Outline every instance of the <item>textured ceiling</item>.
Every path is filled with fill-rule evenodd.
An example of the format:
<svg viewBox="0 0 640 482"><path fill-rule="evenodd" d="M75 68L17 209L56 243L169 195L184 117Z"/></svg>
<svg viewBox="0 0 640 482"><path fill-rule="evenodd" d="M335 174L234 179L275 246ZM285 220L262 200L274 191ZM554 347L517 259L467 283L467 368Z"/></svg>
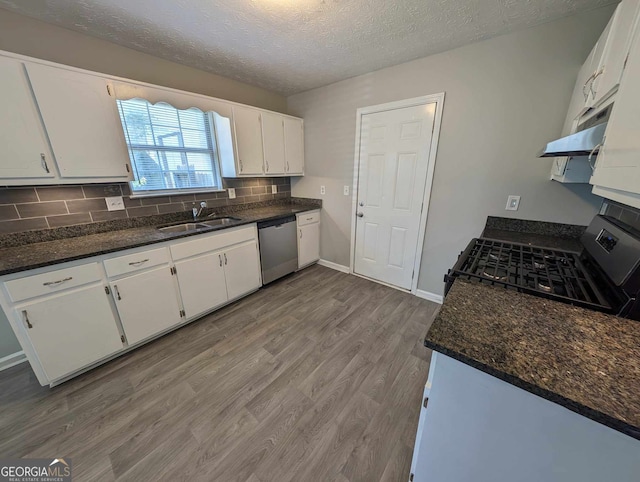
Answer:
<svg viewBox="0 0 640 482"><path fill-rule="evenodd" d="M581 11L616 2L615 0L210 0L1 0L0 7L176 62L229 77L287 95L303 91L354 76L572 14Z"/></svg>

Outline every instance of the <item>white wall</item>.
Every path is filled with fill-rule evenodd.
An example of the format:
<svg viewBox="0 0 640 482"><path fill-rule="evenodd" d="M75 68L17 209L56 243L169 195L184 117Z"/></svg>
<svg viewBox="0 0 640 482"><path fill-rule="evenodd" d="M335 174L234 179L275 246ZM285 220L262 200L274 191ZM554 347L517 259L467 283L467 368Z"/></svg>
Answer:
<svg viewBox="0 0 640 482"><path fill-rule="evenodd" d="M473 237L480 235L488 215L494 215L586 225L600 207L601 199L590 194L590 185L570 187L549 181L551 159L536 159L536 154L546 142L559 136L578 71L612 13L613 6L600 9L374 72L289 97L288 112L305 118L305 177L292 181L293 196L320 197L320 185L326 185L321 231L321 258L343 265L349 265L351 209L351 198L342 194L344 185L352 186L356 115L356 108L440 92L446 93L442 126L418 288L442 295L444 272L452 267L459 253ZM520 210L514 213L504 210L508 194L522 195Z"/></svg>

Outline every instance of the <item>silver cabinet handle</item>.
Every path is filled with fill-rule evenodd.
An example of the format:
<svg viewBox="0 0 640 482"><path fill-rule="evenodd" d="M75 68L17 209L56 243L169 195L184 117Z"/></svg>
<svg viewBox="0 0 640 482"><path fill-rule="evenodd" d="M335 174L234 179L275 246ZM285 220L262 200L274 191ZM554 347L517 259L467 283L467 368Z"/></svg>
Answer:
<svg viewBox="0 0 640 482"><path fill-rule="evenodd" d="M289 164L287 160L286 163L286 169L288 173L290 170Z"/></svg>
<svg viewBox="0 0 640 482"><path fill-rule="evenodd" d="M364 215L364 213L362 212L358 212L356 213L357 217L362 218Z"/></svg>
<svg viewBox="0 0 640 482"><path fill-rule="evenodd" d="M27 310L22 310L22 313L24 321L29 329L32 329L33 327L33 326L30 321L28 315Z"/></svg>
<svg viewBox="0 0 640 482"><path fill-rule="evenodd" d="M300 238L301 240L303 236L303 232L301 228L300 230Z"/></svg>
<svg viewBox="0 0 640 482"><path fill-rule="evenodd" d="M595 162L592 163L592 159L595 153L602 147L602 143L598 143L593 149L590 153L588 157L588 162L592 172L594 172L596 165L595 167Z"/></svg>
<svg viewBox="0 0 640 482"><path fill-rule="evenodd" d="M269 164L267 160L266 162L266 170L268 173L269 169Z"/></svg>
<svg viewBox="0 0 640 482"><path fill-rule="evenodd" d="M219 264L221 268L222 266L222 257L223 256L219 255Z"/></svg>
<svg viewBox="0 0 640 482"><path fill-rule="evenodd" d="M71 280L74 278L72 277L68 277L60 280L47 282L43 283L43 286L47 286L58 285Z"/></svg>
<svg viewBox="0 0 640 482"><path fill-rule="evenodd" d="M117 300L121 300L122 299L117 286L118 285L114 285L114 290L116 294Z"/></svg>
<svg viewBox="0 0 640 482"><path fill-rule="evenodd" d="M137 266L145 263L149 261L149 258L138 261L131 262L127 263L131 266Z"/></svg>
<svg viewBox="0 0 640 482"><path fill-rule="evenodd" d="M240 166L240 170L242 173L243 169L243 164L241 158L239 161Z"/></svg>
<svg viewBox="0 0 640 482"><path fill-rule="evenodd" d="M46 157L44 153L41 153L40 158L41 156L41 162L42 166L46 172L46 173L50 173L46 160Z"/></svg>
<svg viewBox="0 0 640 482"><path fill-rule="evenodd" d="M224 253L224 263L226 266L228 262L226 253Z"/></svg>

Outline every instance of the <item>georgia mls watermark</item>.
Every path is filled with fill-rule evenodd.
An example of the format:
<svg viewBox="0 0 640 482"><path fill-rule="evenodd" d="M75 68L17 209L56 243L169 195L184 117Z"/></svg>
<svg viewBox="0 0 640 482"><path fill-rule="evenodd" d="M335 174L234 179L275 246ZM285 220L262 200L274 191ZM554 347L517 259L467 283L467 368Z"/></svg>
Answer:
<svg viewBox="0 0 640 482"><path fill-rule="evenodd" d="M72 478L71 458L56 458L54 459L0 459L0 482L71 482Z"/></svg>

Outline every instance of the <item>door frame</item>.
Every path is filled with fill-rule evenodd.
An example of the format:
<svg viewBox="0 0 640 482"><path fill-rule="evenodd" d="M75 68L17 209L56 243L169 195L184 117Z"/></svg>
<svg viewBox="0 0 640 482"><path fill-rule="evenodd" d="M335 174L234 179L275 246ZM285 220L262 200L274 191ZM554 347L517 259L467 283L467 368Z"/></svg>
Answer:
<svg viewBox="0 0 640 482"><path fill-rule="evenodd" d="M445 92L365 107L357 108L352 197L350 256L349 273L361 277L404 291L404 289L355 273L354 269L355 259L356 225L356 218L359 178L360 166L361 131L362 116L369 114L434 103L436 104L431 145L428 158L427 175L424 192L422 210L420 220L418 240L415 250L414 273L410 293L416 294L418 281L420 273L420 267L424 241L435 167L445 95Z"/></svg>

